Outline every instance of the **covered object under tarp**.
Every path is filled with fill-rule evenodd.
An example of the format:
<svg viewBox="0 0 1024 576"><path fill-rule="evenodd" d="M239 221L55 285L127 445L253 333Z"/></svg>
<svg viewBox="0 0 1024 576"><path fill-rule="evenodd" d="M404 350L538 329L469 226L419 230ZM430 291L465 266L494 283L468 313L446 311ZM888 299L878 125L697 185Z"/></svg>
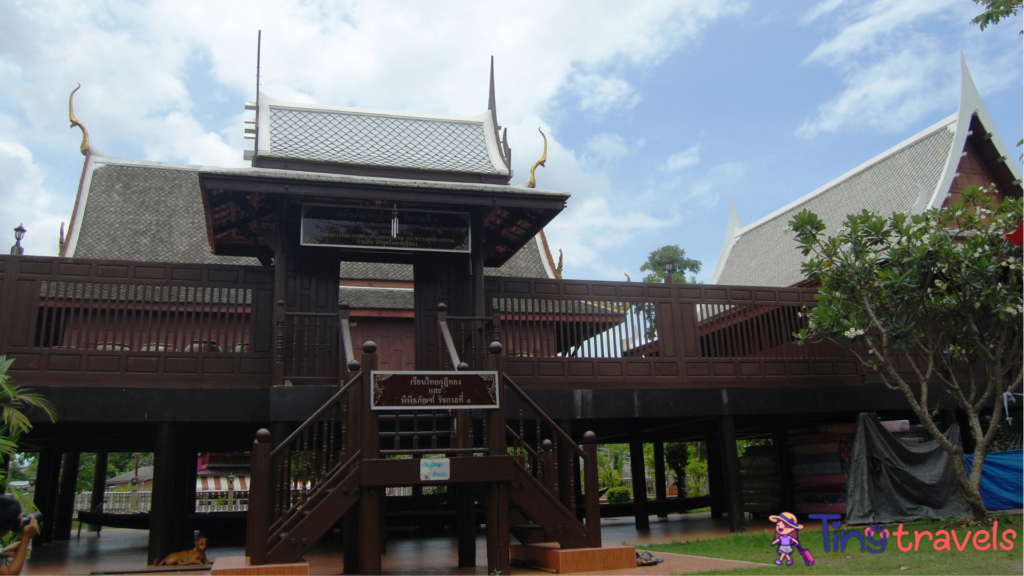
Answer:
<svg viewBox="0 0 1024 576"><path fill-rule="evenodd" d="M970 516L971 510L956 479L949 455L935 441L908 443L896 437L882 426L874 415L860 414L849 463L846 523L855 524L906 522L923 518L945 518ZM961 444L958 426L952 426L946 433L946 437L955 444Z"/></svg>
<svg viewBox="0 0 1024 576"><path fill-rule="evenodd" d="M1024 507L1024 499L1021 494L1024 490L1024 451L1020 450L989 453L984 460L980 488L985 507L989 510L997 510L1018 509ZM973 454L965 456L969 474L973 463Z"/></svg>

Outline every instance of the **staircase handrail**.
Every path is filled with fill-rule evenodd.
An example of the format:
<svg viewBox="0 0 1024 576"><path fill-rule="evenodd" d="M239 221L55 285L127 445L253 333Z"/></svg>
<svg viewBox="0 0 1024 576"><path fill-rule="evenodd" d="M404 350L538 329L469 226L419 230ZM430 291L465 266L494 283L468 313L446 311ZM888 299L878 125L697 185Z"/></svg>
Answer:
<svg viewBox="0 0 1024 576"><path fill-rule="evenodd" d="M353 369L352 363L356 361L354 353L353 344L349 319L350 319L350 304L346 301L339 303L339 323L342 339L345 365L344 367L347 371L354 372L358 371L358 368ZM344 372L340 370L339 373Z"/></svg>
<svg viewBox="0 0 1024 576"><path fill-rule="evenodd" d="M581 457L586 458L586 454L584 450L572 440L572 438L565 432L549 417L542 411L536 403L532 401L520 387L506 374L502 373L503 379L507 386L513 390L525 404L533 410L537 417L541 419L570 447Z"/></svg>
<svg viewBox="0 0 1024 576"><path fill-rule="evenodd" d="M438 327L440 332L446 349L448 353L453 366L456 370L460 370L462 363L460 359L447 323L447 306L443 303L437 304L437 311Z"/></svg>
<svg viewBox="0 0 1024 576"><path fill-rule="evenodd" d="M362 371L358 372L345 384L323 405L310 417L276 447L271 451L270 456L271 460L282 454L280 453L302 434L302 432L317 422L324 413L338 402L340 402L345 393L356 383L361 379Z"/></svg>

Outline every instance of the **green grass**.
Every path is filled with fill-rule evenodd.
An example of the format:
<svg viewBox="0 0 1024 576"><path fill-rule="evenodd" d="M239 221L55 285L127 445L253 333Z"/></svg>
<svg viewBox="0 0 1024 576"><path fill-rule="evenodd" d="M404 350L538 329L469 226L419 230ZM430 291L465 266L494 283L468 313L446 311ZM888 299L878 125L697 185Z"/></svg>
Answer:
<svg viewBox="0 0 1024 576"><path fill-rule="evenodd" d="M813 554L816 563L810 567L806 566L795 551L793 566L778 566L773 563L779 557L770 543L774 538L774 527L766 521L761 527L756 520L748 522L748 532L710 540L643 546L654 551L755 562L770 565L758 568L708 572L715 575L738 574L907 574L1024 574L1024 563L1021 515L998 516L1000 539L1004 529L1010 528L1017 533L1012 551L978 551L970 543L962 551L935 551L926 538L922 538L919 551L900 552L897 547L896 536L890 536L885 552L877 554L860 551L859 541L851 539L846 552L824 552L823 535L820 531L805 531L798 536L801 544ZM912 535L901 538L905 547L913 538L913 530L930 531L955 529L959 539L969 530L975 532L976 526L966 526L960 521L943 521L921 521L903 525ZM853 528L863 533L863 526ZM892 533L896 526L886 526ZM991 532L991 521L986 527Z"/></svg>

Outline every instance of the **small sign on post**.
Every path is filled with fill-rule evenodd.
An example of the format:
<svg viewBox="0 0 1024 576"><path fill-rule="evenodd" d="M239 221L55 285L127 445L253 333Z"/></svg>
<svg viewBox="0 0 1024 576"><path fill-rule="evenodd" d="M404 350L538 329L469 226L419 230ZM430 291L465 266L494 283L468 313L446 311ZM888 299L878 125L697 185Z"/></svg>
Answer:
<svg viewBox="0 0 1024 576"><path fill-rule="evenodd" d="M450 478L450 460L447 458L425 458L420 460L420 481L448 481Z"/></svg>
<svg viewBox="0 0 1024 576"><path fill-rule="evenodd" d="M370 401L372 410L419 410L442 409L500 409L498 372L474 372L372 371L371 375L372 387Z"/></svg>

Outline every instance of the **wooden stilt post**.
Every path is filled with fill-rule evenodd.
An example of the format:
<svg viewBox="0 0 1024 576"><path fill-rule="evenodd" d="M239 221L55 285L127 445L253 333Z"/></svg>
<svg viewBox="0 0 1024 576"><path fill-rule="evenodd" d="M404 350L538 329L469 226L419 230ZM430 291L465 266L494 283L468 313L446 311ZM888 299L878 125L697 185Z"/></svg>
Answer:
<svg viewBox="0 0 1024 576"><path fill-rule="evenodd" d="M156 559L161 558L172 552L178 551L179 541L182 532L183 518L180 510L175 510L176 476L176 452L179 444L174 423L169 422L160 422L157 429L154 458L154 469L148 552L148 564L152 565Z"/></svg>
<svg viewBox="0 0 1024 576"><path fill-rule="evenodd" d="M54 521L54 540L69 540L71 536L74 511L74 506L80 462L80 453L76 452L65 453L61 476Z"/></svg>
<svg viewBox="0 0 1024 576"><path fill-rule="evenodd" d="M653 445L654 451L655 497L662 507L666 505L667 494L664 449L664 441L658 440ZM664 508L658 514L658 518L667 518L668 514Z"/></svg>
<svg viewBox="0 0 1024 576"><path fill-rule="evenodd" d="M347 405L345 435L343 439L346 457L350 456L362 448L362 426L365 414L362 391L362 382L350 388ZM359 574L360 568L360 506L356 505L350 508L343 518L343 540L344 574ZM351 366L350 371L366 370L365 364L361 361L359 367Z"/></svg>
<svg viewBox="0 0 1024 576"><path fill-rule="evenodd" d="M706 437L706 447L708 470L708 481L710 496L711 517L715 519L723 518L725 510L725 481L723 471L721 453L721 445L717 430L709 431Z"/></svg>
<svg viewBox="0 0 1024 576"><path fill-rule="evenodd" d="M99 512L104 501L106 489L105 486L109 455L105 452L96 453L95 459L94 474L90 500L90 512ZM102 525L90 525L88 530L99 533L102 529Z"/></svg>
<svg viewBox="0 0 1024 576"><path fill-rule="evenodd" d="M645 471L642 438L637 434L633 434L630 441L630 450L633 498L635 525L638 530L649 530L649 518L647 506L647 501Z"/></svg>
<svg viewBox="0 0 1024 576"><path fill-rule="evenodd" d="M742 508L742 491L733 415L720 416L722 461L726 480L727 496L726 503L729 516L729 526L730 532L745 532L744 514Z"/></svg>
<svg viewBox="0 0 1024 576"><path fill-rule="evenodd" d="M39 451L37 469L37 476L34 497L34 503L43 516L43 527L34 539L34 544L39 545L46 542L44 532L48 525L52 526L53 516L53 502L48 500L51 494L51 484L55 467L59 470L60 453L50 450Z"/></svg>

